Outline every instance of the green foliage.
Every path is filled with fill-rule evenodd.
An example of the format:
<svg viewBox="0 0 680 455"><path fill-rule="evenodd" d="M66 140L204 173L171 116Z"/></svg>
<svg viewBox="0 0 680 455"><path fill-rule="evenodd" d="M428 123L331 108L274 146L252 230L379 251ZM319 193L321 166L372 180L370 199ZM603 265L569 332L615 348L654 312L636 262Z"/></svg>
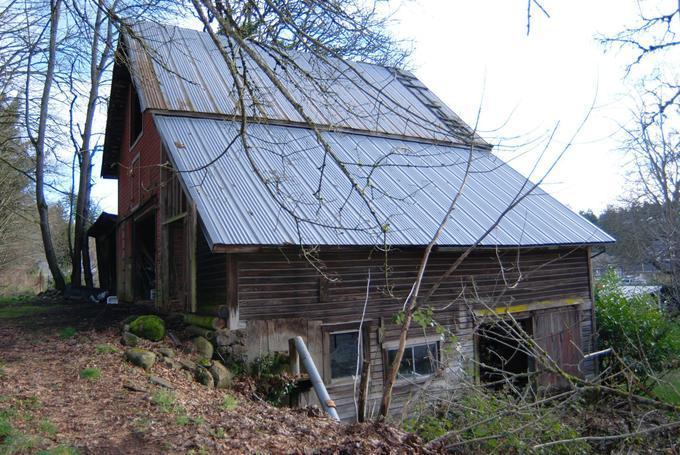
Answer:
<svg viewBox="0 0 680 455"><path fill-rule="evenodd" d="M69 339L73 337L77 334L77 330L75 328L71 327L67 327L60 329L58 333L60 338L60 339L65 340Z"/></svg>
<svg viewBox="0 0 680 455"><path fill-rule="evenodd" d="M619 280L614 272L608 272L596 285L596 314L600 348L612 348L623 361L623 365L614 358L604 358L605 366L611 366L615 372L623 369L624 365L636 374L641 381L675 367L680 357L680 322L674 320L663 310L659 308L653 298L645 295L626 297L621 289Z"/></svg>
<svg viewBox="0 0 680 455"><path fill-rule="evenodd" d="M153 341L159 341L163 339L165 335L165 323L160 317L153 315L147 315L138 317L130 323L130 331L134 334L140 337Z"/></svg>
<svg viewBox="0 0 680 455"><path fill-rule="evenodd" d="M225 394L223 398L222 404L221 406L224 410L229 411L236 409L238 406L238 402L236 398L230 394Z"/></svg>
<svg viewBox="0 0 680 455"><path fill-rule="evenodd" d="M89 367L91 368L86 368L82 370L81 370L79 374L80 378L85 379L92 381L95 381L101 378L101 373L100 369Z"/></svg>
<svg viewBox="0 0 680 455"><path fill-rule="evenodd" d="M277 353L270 353L263 356L256 358L251 365L251 372L256 384L256 393L275 406L281 406L285 404L288 396L294 390L296 383L294 377L287 372L288 362L288 357Z"/></svg>
<svg viewBox="0 0 680 455"><path fill-rule="evenodd" d="M117 349L109 344L100 344L96 346L96 353L101 354L114 354L119 352Z"/></svg>
<svg viewBox="0 0 680 455"><path fill-rule="evenodd" d="M521 410L522 403L512 395L482 391L472 391L456 399L453 406L446 408L427 407L415 416L407 420L404 425L405 429L415 433L427 440L432 440L452 430L459 430L455 441L462 444L457 447L467 453L526 453L533 452L533 445L559 440L576 438L581 435L576 429L563 422L558 409L537 406ZM590 447L586 442L581 441L552 446L545 453L558 454L583 454L592 452Z"/></svg>
<svg viewBox="0 0 680 455"><path fill-rule="evenodd" d="M10 421L8 417L4 416L0 416L0 443L5 438L11 434L12 434L13 428Z"/></svg>
<svg viewBox="0 0 680 455"><path fill-rule="evenodd" d="M654 395L659 399L667 403L677 405L675 406L680 406L680 369L676 369L663 376L659 384L657 384L653 390Z"/></svg>

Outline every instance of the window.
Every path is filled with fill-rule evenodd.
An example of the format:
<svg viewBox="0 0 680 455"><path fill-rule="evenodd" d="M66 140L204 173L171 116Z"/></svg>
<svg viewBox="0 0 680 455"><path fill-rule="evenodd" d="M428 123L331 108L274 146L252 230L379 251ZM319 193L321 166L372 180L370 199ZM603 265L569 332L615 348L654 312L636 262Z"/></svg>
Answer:
<svg viewBox="0 0 680 455"><path fill-rule="evenodd" d="M356 375L359 335L359 331L349 331L330 333L329 338L330 367L331 375L331 379L336 379ZM359 362L363 361L359 358Z"/></svg>
<svg viewBox="0 0 680 455"><path fill-rule="evenodd" d="M137 93L134 87L131 86L131 95L130 118L130 145L131 147L142 132L142 115L140 103Z"/></svg>
<svg viewBox="0 0 680 455"><path fill-rule="evenodd" d="M424 376L429 375L434 373L436 368L436 364L439 360L439 342L429 343L407 346L404 353L399 369L399 375L405 377ZM387 350L388 365L391 365L396 356L397 348Z"/></svg>

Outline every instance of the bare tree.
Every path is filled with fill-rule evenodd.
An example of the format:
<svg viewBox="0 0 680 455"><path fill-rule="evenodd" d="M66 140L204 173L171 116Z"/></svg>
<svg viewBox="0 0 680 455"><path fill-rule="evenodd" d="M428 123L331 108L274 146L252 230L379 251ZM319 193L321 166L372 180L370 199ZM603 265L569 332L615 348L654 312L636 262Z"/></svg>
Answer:
<svg viewBox="0 0 680 455"><path fill-rule="evenodd" d="M62 0L51 0L50 5L50 16L47 25L49 35L47 47L46 65L38 119L37 130L34 135L28 119L29 111L28 106L26 110L28 134L35 152L35 185L36 203L38 211L43 244L47 261L57 289L61 290L65 289L65 281L57 259L53 243L49 219L48 205L45 195L45 175L46 145L46 136L48 129L49 104L51 99L57 55L59 22L62 9ZM30 97L30 86L32 82L31 68L30 63L26 80L25 98L27 103Z"/></svg>
<svg viewBox="0 0 680 455"><path fill-rule="evenodd" d="M93 280L90 264L88 243L86 230L89 217L92 172L92 159L94 152L92 145L94 132L95 111L102 101L100 92L104 77L109 68L113 58L115 33L115 27L111 18L118 4L115 0L109 6L102 0L98 0L92 4L88 2L72 1L67 4L81 37L83 66L89 70L85 85L86 89L86 97L85 112L82 127L75 131L73 125L71 133L76 150L75 155L78 165L78 187L75 211L75 223L73 237L71 284L78 286L81 282L81 269L83 270L86 286L93 287ZM75 80L70 89L75 98L79 90ZM79 132L79 142L74 136ZM81 267L81 257L83 262L83 267Z"/></svg>

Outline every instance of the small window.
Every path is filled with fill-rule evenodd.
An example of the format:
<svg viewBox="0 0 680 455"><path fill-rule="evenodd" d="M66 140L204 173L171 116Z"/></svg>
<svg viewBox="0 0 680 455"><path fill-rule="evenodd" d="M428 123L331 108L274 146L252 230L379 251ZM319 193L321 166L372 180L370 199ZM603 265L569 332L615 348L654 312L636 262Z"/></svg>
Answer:
<svg viewBox="0 0 680 455"><path fill-rule="evenodd" d="M131 95L130 118L130 146L132 146L142 132L142 115L140 103L137 93L134 87L131 87Z"/></svg>
<svg viewBox="0 0 680 455"><path fill-rule="evenodd" d="M436 364L439 360L439 342L434 343L420 344L406 347L404 353L399 369L399 375L403 377L425 376L433 374L436 368ZM396 356L397 349L388 349L388 365L391 365Z"/></svg>
<svg viewBox="0 0 680 455"><path fill-rule="evenodd" d="M357 363L362 361L361 359L357 360L358 353L359 332L356 330L342 332L330 333L329 338L331 379L335 379L352 376L356 374Z"/></svg>

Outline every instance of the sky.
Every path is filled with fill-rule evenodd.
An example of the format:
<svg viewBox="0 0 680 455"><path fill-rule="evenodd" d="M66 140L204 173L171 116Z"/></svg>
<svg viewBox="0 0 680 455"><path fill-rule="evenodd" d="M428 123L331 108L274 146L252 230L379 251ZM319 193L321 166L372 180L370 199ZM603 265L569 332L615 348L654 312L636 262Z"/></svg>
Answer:
<svg viewBox="0 0 680 455"><path fill-rule="evenodd" d="M634 0L546 0L541 2L550 15L549 19L534 8L529 37L526 28L526 0L404 0L394 14L393 34L413 42L411 67L415 75L469 124L475 124L479 111L478 131L488 141L500 144L495 152L525 175L530 174L545 144L544 138L557 126L557 131L531 178L537 181L564 150L586 117L586 123L546 178L542 187L574 210L591 210L598 213L610 205L619 202L625 188L626 156L618 150L620 138L619 125L629 120L633 81L624 78L624 68L629 56L621 52L607 51L594 37L599 34L611 34L634 22L637 13ZM92 195L104 211L116 212L116 181L96 179ZM100 161L96 162L95 173L98 177Z"/></svg>

